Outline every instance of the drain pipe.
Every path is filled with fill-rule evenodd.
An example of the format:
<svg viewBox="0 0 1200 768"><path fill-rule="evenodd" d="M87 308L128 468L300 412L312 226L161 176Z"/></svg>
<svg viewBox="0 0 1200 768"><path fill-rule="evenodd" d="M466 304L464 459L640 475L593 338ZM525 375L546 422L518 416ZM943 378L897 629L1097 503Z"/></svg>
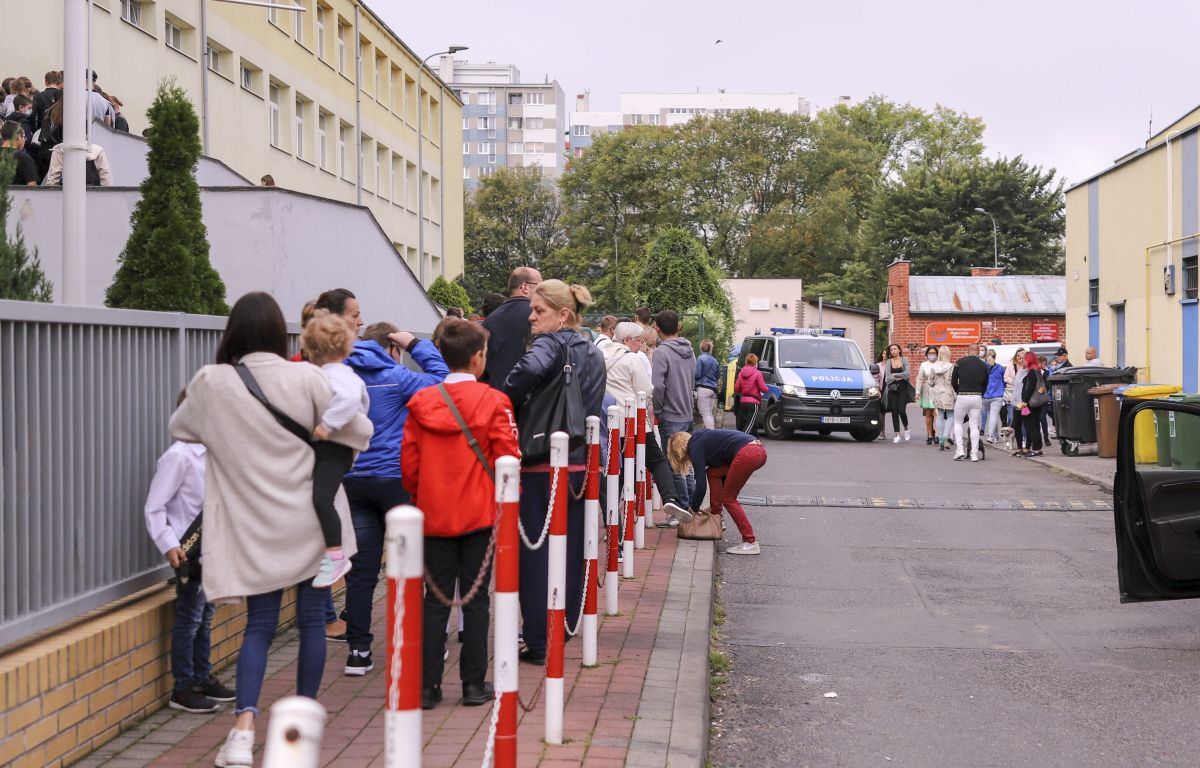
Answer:
<svg viewBox="0 0 1200 768"><path fill-rule="evenodd" d="M64 113L63 170L63 274L58 293L61 303L76 306L85 305L86 264L85 255L86 200L85 191L86 117L90 73L85 73L88 23L89 0L64 0Z"/></svg>
<svg viewBox="0 0 1200 768"><path fill-rule="evenodd" d="M363 160L361 93L362 65L362 57L360 27L360 5L355 2L354 11L355 59L356 63L355 84L355 120L357 160L356 165L356 204L362 206L362 182L364 165Z"/></svg>

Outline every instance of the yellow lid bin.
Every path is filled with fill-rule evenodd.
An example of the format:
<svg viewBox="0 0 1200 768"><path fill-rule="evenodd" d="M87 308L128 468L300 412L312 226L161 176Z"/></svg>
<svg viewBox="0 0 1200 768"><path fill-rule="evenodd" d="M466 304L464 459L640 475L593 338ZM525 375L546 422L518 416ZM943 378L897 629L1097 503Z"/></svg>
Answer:
<svg viewBox="0 0 1200 768"><path fill-rule="evenodd" d="M1162 430L1157 422L1155 412L1145 411L1135 416L1134 431L1134 454L1135 464L1150 464L1159 463L1159 435ZM1145 400L1167 398L1172 395L1182 392L1182 387L1177 385L1143 384L1134 384L1123 388L1117 392L1120 397ZM1165 411L1162 415L1167 416Z"/></svg>

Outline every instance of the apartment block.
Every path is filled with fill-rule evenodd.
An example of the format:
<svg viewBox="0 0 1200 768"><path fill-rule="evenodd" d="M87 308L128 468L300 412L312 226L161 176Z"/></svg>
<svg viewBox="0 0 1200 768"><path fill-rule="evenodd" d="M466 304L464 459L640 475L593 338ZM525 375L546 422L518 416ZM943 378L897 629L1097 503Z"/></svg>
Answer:
<svg viewBox="0 0 1200 768"><path fill-rule="evenodd" d="M442 80L450 85L462 105L462 182L471 188L498 168L540 167L546 178L557 178L564 168L567 123L564 92L556 80L545 79L543 83L523 83L520 72L515 65L490 63L479 65L447 56L441 59L438 70Z"/></svg>
<svg viewBox="0 0 1200 768"><path fill-rule="evenodd" d="M764 111L777 111L788 113L811 114L811 105L808 99L794 93L732 93L721 90L716 92L650 93L622 93L620 101L624 125L681 125L698 116L720 116L753 109Z"/></svg>

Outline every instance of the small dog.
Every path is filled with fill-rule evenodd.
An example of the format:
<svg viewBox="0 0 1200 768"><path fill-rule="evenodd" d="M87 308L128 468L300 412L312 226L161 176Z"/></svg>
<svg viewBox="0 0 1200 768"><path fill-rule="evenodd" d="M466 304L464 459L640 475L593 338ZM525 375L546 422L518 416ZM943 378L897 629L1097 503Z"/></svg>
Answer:
<svg viewBox="0 0 1200 768"><path fill-rule="evenodd" d="M1000 436L1004 443L1005 450L1011 452L1013 449L1013 444L1015 436L1015 431L1013 427L1006 427L1008 426L1000 428Z"/></svg>

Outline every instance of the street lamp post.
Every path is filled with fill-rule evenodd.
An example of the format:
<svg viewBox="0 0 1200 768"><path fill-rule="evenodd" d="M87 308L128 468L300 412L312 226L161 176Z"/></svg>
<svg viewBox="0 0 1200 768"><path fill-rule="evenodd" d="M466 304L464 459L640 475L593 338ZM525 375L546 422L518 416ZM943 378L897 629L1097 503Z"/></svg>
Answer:
<svg viewBox="0 0 1200 768"><path fill-rule="evenodd" d="M998 269L998 229L994 217L985 209L981 207L976 207L974 211L987 215L992 222L993 226L994 263L994 267Z"/></svg>
<svg viewBox="0 0 1200 768"><path fill-rule="evenodd" d="M449 46L448 49L431 54L421 61L418 71L417 86L417 104L418 192L418 238L419 280L422 288L426 288L426 259L424 243L424 220L425 184L423 178L423 107L422 86L423 74L427 62L433 57L443 55L451 55L469 49L465 46ZM445 153L444 142L440 152ZM443 252L442 259L446 258Z"/></svg>

